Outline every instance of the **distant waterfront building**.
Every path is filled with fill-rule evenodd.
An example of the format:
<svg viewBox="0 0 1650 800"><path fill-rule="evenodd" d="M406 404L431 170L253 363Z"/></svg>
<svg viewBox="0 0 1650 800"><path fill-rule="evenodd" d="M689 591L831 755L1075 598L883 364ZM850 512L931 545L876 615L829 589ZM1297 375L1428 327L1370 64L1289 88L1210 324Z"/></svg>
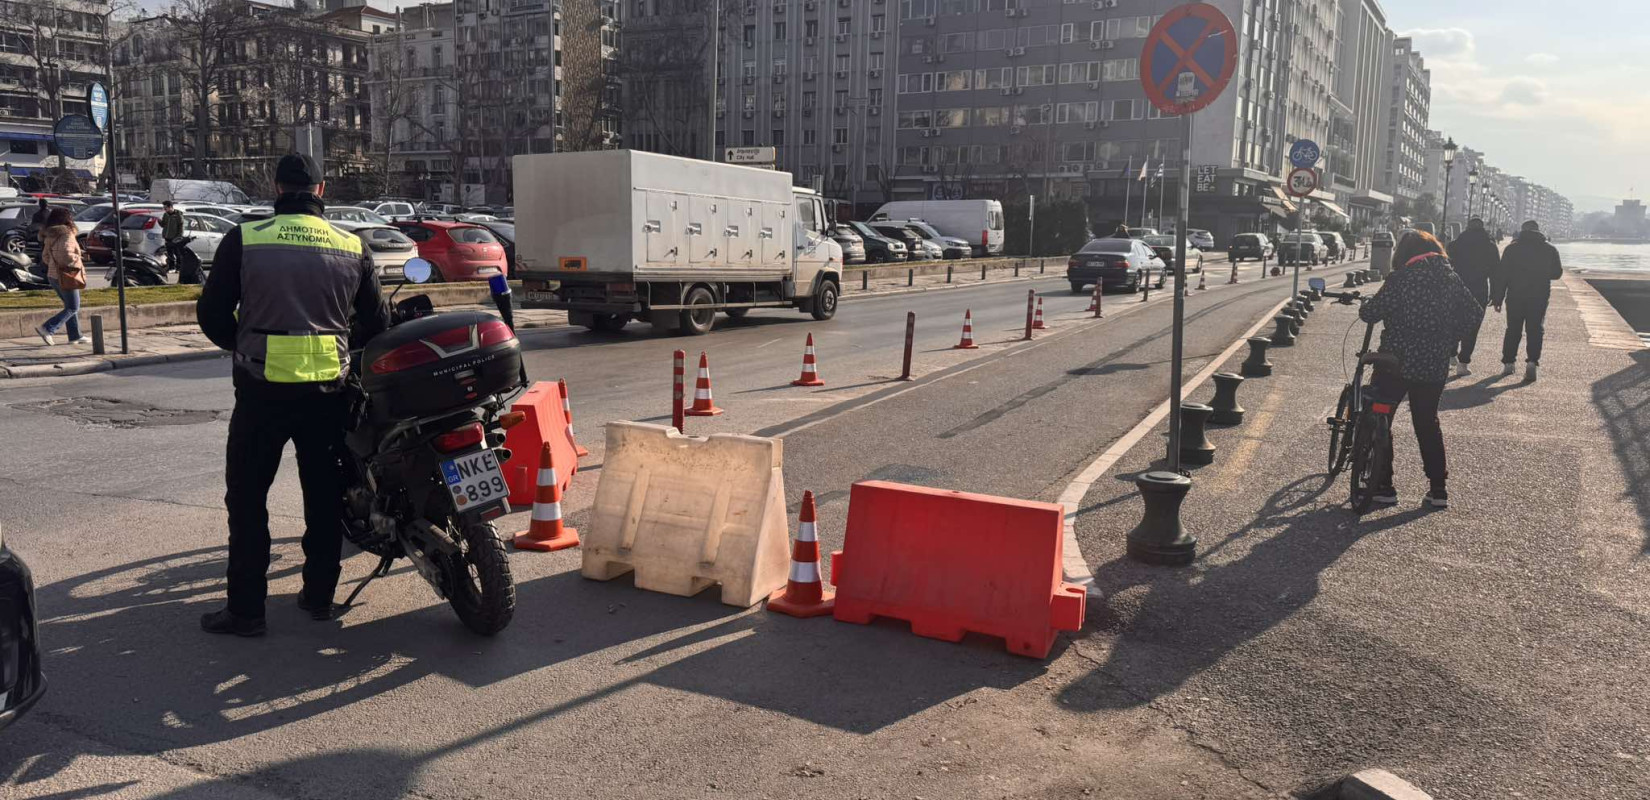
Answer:
<svg viewBox="0 0 1650 800"><path fill-rule="evenodd" d="M1639 237L1650 236L1650 222L1647 221L1645 204L1641 200L1635 199L1626 199L1615 207L1614 224L1618 235Z"/></svg>

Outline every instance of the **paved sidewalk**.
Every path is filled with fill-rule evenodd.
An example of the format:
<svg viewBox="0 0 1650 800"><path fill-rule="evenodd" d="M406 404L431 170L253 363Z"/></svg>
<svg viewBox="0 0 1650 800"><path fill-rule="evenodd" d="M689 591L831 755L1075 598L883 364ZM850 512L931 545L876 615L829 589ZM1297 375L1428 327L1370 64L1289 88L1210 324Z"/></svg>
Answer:
<svg viewBox="0 0 1650 800"><path fill-rule="evenodd" d="M1481 334L1476 375L1450 382L1441 414L1450 460L1451 509L1431 512L1418 504L1427 488L1407 411L1395 425L1399 503L1358 518L1346 507L1346 480L1326 477L1327 417L1346 378L1342 367L1364 333L1353 308L1322 302L1294 348L1272 350L1275 376L1247 380L1238 396L1248 415L1241 427L1210 429L1217 462L1196 470L1182 521L1201 540L1198 562L1186 569L1149 568L1124 559L1125 535L1141 518L1132 478L1161 455L1162 439L1152 435L1131 451L1085 497L1076 532L1105 598L1090 607L1091 631L1074 645L1093 670L1064 691L1061 700L1080 710L1154 708L1255 783L1278 792L1295 790L1367 767L1385 767L1441 799L1650 797L1650 572L1650 351L1598 345L1569 284L1555 287L1540 382L1500 377L1499 350L1506 316L1490 311ZM1190 399L1206 401L1213 387L1203 386Z"/></svg>
<svg viewBox="0 0 1650 800"><path fill-rule="evenodd" d="M48 348L35 336L0 340L0 379L68 376L163 363L224 357L192 324L173 325L133 329L129 334L129 354L120 353L118 322L105 317L106 355L93 355L91 346L69 344L65 331L59 331L56 345ZM905 271L895 265L869 279L867 292L855 272L850 272L843 298L926 291L1053 277L1063 274L1063 266L1048 258L1044 273L1038 271L1035 259L1026 259L1027 266L1016 277L1012 268L990 269L982 282L977 261L959 260L949 282L945 273L914 276L908 286ZM524 330L567 326L566 312L517 308L518 328ZM1211 282L1226 280L1230 273L1224 254L1206 256L1205 264ZM442 311L471 310L493 312L491 304L442 307ZM1259 277L1259 264L1247 263L1239 271L1241 278ZM83 334L91 336L90 319L81 319Z"/></svg>

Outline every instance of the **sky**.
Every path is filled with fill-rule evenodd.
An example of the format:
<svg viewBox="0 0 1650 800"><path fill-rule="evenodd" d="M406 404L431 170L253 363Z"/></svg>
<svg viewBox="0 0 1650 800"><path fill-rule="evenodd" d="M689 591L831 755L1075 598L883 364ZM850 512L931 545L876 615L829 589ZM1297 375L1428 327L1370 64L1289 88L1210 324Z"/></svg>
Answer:
<svg viewBox="0 0 1650 800"><path fill-rule="evenodd" d="M1578 211L1606 210L1626 196L1650 197L1650 5L1638 0L1381 0L1394 32L1414 37L1432 76L1431 127L1454 138L1457 143L1484 152L1491 165L1548 186L1572 199Z"/></svg>

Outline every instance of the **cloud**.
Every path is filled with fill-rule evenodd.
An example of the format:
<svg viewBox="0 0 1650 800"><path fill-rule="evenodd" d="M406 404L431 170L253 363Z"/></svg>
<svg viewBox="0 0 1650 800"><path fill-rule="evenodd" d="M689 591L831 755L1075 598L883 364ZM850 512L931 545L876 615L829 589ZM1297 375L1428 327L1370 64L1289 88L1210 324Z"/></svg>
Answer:
<svg viewBox="0 0 1650 800"><path fill-rule="evenodd" d="M1547 99L1547 89L1545 84L1536 79L1524 77L1516 77L1507 81L1500 94L1500 103L1510 106L1536 106L1541 104Z"/></svg>
<svg viewBox="0 0 1650 800"><path fill-rule="evenodd" d="M1543 53L1539 52L1530 54L1524 58L1527 63L1538 66L1548 66L1556 63L1560 60L1558 56L1548 53Z"/></svg>
<svg viewBox="0 0 1650 800"><path fill-rule="evenodd" d="M1413 29L1399 35L1413 39L1416 47L1429 63L1435 61L1470 63L1476 63L1476 41L1473 33L1463 28L1445 28L1441 29Z"/></svg>

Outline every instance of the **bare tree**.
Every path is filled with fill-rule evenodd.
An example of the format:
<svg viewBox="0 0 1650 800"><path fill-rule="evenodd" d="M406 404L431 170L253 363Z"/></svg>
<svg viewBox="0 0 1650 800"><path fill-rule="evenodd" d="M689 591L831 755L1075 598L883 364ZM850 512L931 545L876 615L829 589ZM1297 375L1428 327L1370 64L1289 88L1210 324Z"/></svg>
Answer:
<svg viewBox="0 0 1650 800"><path fill-rule="evenodd" d="M165 18L175 56L176 75L182 79L186 90L188 109L192 117L193 150L190 173L194 179L207 178L207 161L210 156L214 123L213 110L218 94L225 89L236 67L236 48L258 21L240 0L176 0Z"/></svg>

